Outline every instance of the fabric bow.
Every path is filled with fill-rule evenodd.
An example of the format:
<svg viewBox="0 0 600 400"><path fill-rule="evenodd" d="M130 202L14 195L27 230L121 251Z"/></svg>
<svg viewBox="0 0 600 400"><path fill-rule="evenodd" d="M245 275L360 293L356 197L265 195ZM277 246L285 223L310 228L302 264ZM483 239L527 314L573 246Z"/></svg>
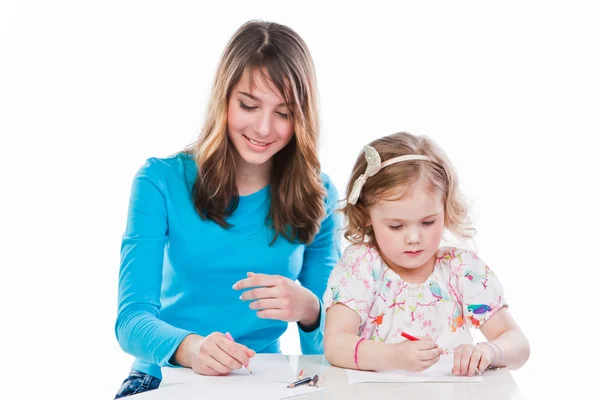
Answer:
<svg viewBox="0 0 600 400"><path fill-rule="evenodd" d="M359 176L354 183L352 190L348 199L348 203L354 205L358 201L363 187L366 182L367 178L372 177L380 171L381 167L381 159L379 153L371 146L366 145L364 148L365 157L367 161L367 167L364 173Z"/></svg>

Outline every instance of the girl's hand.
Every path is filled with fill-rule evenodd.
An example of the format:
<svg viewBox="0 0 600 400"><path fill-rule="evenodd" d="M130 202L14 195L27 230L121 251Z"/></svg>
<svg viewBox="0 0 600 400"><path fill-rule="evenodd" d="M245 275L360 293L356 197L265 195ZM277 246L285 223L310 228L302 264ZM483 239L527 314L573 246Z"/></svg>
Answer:
<svg viewBox="0 0 600 400"><path fill-rule="evenodd" d="M493 358L491 351L487 346L477 346L469 344L465 345L461 345L457 347L454 353L454 365L452 371L453 374L460 375L474 376L477 372L479 374L489 367Z"/></svg>
<svg viewBox="0 0 600 400"><path fill-rule="evenodd" d="M320 303L318 299L312 292L286 277L275 275L256 274L249 272L248 277L235 283L232 289L239 290L250 288L254 289L244 291L239 298L243 300L254 300L249 305L250 309L257 310L257 316L261 318L280 320L290 322L298 322L305 326L314 325L320 316Z"/></svg>
<svg viewBox="0 0 600 400"><path fill-rule="evenodd" d="M395 351L394 358L398 360L398 364L399 368L407 371L416 372L424 371L439 361L442 350L437 345L431 338L425 337L419 337L420 340L416 341L410 341L408 340L395 344Z"/></svg>

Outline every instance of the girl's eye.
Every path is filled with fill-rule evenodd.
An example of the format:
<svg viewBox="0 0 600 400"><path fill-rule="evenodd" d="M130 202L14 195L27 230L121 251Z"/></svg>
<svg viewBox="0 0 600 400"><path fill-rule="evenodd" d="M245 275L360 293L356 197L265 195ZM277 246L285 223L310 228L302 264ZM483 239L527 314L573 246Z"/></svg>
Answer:
<svg viewBox="0 0 600 400"><path fill-rule="evenodd" d="M389 228L393 230L398 230L402 228L404 226L402 225L390 225Z"/></svg>
<svg viewBox="0 0 600 400"><path fill-rule="evenodd" d="M435 219L434 221L425 221L421 223L425 226L429 226L434 224L435 223Z"/></svg>

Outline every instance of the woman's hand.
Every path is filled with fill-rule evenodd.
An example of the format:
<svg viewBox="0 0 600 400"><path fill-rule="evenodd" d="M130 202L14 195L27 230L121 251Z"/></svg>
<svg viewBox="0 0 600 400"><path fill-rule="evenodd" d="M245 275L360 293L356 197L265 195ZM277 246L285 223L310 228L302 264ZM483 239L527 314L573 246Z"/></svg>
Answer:
<svg viewBox="0 0 600 400"><path fill-rule="evenodd" d="M181 365L189 367L195 372L202 375L227 375L236 369L249 364L250 360L256 353L244 345L235 342L227 338L224 334L218 332L214 332L205 337L196 335L188 335L180 345L175 355L176 361Z"/></svg>
<svg viewBox="0 0 600 400"><path fill-rule="evenodd" d="M252 310L257 310L257 316L261 318L274 319L290 322L297 322L306 327L314 325L318 320L320 313L320 303L317 297L310 291L288 278L277 275L256 274L249 272L248 277L235 283L233 289L238 290L251 289L243 292L239 299L253 301L248 305Z"/></svg>

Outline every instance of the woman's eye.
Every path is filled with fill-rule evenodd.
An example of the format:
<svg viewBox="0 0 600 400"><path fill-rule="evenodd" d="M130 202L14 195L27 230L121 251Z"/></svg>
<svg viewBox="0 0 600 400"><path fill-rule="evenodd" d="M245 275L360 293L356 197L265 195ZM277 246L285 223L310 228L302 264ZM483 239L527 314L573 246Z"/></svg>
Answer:
<svg viewBox="0 0 600 400"><path fill-rule="evenodd" d="M240 101L239 103L241 108L248 111L252 111L254 110L258 108L256 107L249 106Z"/></svg>

